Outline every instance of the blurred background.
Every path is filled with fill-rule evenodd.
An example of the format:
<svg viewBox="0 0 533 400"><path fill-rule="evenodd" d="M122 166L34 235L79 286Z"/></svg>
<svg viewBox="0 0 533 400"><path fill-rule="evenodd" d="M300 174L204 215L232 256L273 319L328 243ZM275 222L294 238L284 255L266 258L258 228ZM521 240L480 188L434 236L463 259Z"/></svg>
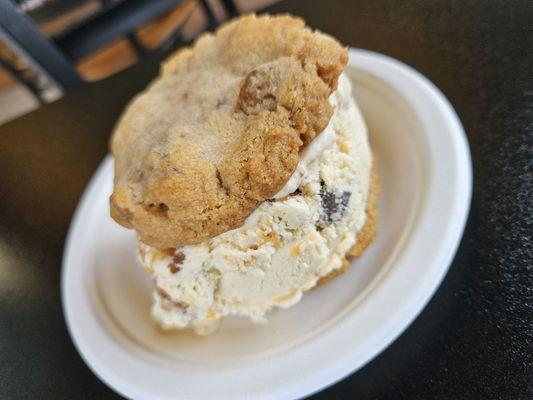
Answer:
<svg viewBox="0 0 533 400"><path fill-rule="evenodd" d="M42 104L54 101L73 89L105 78L133 65L143 58L159 54L188 43L201 32L214 29L221 22L238 14L261 9L279 0L0 0L0 125L37 108Z"/></svg>

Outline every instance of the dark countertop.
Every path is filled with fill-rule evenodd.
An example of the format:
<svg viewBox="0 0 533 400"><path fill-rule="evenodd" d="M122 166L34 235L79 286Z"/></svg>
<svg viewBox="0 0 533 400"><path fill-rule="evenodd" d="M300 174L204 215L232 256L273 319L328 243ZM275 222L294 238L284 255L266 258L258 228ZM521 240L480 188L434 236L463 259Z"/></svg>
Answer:
<svg viewBox="0 0 533 400"><path fill-rule="evenodd" d="M474 189L471 212L461 246L446 279L426 309L400 338L366 367L313 398L358 399L533 399L533 253L532 248L533 84L533 1L442 0L399 2L385 1L321 1L288 0L271 8L303 16L310 25L334 35L347 45L378 51L404 61L426 75L444 92L456 109L464 125L472 151L474 171ZM119 398L90 372L75 350L67 332L60 305L59 281L63 244L72 213L86 183L107 150L107 141L114 122L128 99L144 87L157 70L157 60L150 60L106 80L83 88L61 100L0 127L0 398L76 399Z"/></svg>

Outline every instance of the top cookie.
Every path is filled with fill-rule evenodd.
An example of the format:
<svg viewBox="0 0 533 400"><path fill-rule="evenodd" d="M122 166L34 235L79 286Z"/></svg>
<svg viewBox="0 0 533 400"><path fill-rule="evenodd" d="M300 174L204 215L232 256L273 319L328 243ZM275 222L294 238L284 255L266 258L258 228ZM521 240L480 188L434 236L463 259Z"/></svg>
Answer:
<svg viewBox="0 0 533 400"><path fill-rule="evenodd" d="M347 51L336 40L322 33L310 31L302 20L288 16L262 16L248 15L225 24L214 34L203 34L192 47L179 50L165 62L159 77L127 107L116 128L111 141L111 149L115 159L114 191L110 199L112 217L123 226L136 230L142 242L161 249L195 244L242 225L245 219L260 203L276 194L285 184L296 168L300 150L327 126L333 111L328 101L329 95L336 89L338 77L347 63Z"/></svg>

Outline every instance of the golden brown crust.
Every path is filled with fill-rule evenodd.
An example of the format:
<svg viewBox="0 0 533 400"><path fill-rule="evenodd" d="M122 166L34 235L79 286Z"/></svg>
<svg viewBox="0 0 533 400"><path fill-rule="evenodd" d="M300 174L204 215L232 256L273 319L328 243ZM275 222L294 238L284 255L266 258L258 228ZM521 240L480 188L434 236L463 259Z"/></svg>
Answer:
<svg viewBox="0 0 533 400"><path fill-rule="evenodd" d="M115 159L115 188L110 200L112 217L122 225L135 229L143 243L159 248L178 247L197 243L242 225L246 217L263 201L271 197L283 187L299 162L299 151L326 127L333 112L327 98L336 89L338 77L347 63L347 51L331 37L308 29L302 20L288 16L262 16L248 15L226 24L214 34L206 34L197 40L194 46L177 52L164 63L161 74L147 90L136 98L127 108L113 135L111 146Z"/></svg>
<svg viewBox="0 0 533 400"><path fill-rule="evenodd" d="M357 239L355 244L346 255L346 259L342 260L342 266L332 271L327 275L323 277L318 281L317 286L323 285L328 283L335 278L348 270L350 266L348 259L360 257L366 249L373 241L377 232L377 203L380 191L379 177L373 167L371 174L371 177L369 191L365 209L367 216L365 223L357 235Z"/></svg>

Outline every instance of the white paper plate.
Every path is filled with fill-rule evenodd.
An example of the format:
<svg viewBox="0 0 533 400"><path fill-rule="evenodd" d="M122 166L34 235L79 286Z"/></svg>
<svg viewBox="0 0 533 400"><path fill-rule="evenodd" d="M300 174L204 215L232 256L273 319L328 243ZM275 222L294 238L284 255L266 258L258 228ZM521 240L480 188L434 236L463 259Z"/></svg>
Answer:
<svg viewBox="0 0 533 400"><path fill-rule="evenodd" d="M287 310L278 310L271 314L268 325L258 326L241 319L228 319L217 334L199 338L188 332L163 333L154 326L149 317L151 283L136 261L134 233L120 227L109 217L108 198L112 188L112 159L108 156L99 167L79 204L67 240L63 262L62 291L63 309L72 339L86 363L101 380L126 397L138 399L237 399L241 398L268 399L296 398L308 395L345 377L373 358L402 333L424 307L445 275L461 237L470 203L472 174L469 150L463 129L453 109L438 89L418 72L392 58L366 51L351 49L348 73L353 81L356 96L369 127L372 147L377 157L382 190L379 208L379 230L375 242L345 275L324 286L307 293L299 304Z"/></svg>

